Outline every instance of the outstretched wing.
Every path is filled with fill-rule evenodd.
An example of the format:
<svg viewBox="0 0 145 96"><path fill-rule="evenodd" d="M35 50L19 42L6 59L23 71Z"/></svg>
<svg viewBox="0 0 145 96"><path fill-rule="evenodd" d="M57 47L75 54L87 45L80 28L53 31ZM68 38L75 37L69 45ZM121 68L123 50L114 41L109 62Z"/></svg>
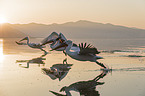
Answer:
<svg viewBox="0 0 145 96"><path fill-rule="evenodd" d="M98 49L93 46L94 45L88 44L87 46L87 43L82 43L80 44L79 45L80 50L79 54L82 55L86 55L90 54L91 55L92 54L93 55L101 53L97 50Z"/></svg>
<svg viewBox="0 0 145 96"><path fill-rule="evenodd" d="M59 38L63 40L63 41L67 41L67 40L63 34L61 32L59 35Z"/></svg>
<svg viewBox="0 0 145 96"><path fill-rule="evenodd" d="M59 33L53 32L49 35L49 36L42 40L41 43L43 44L51 40L56 39L57 39L59 35L57 34Z"/></svg>

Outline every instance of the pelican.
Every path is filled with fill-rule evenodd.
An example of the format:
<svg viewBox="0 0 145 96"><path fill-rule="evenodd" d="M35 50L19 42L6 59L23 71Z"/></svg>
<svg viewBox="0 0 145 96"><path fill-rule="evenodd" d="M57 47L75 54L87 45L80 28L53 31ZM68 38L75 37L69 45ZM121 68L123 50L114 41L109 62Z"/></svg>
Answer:
<svg viewBox="0 0 145 96"><path fill-rule="evenodd" d="M95 55L101 53L99 52L98 51L96 48L89 44L88 46L86 43L84 45L83 43L79 44L79 50L77 51L70 51L71 48L73 43L72 42L71 40L67 40L66 42L55 48L55 49L65 46L67 46L65 50L66 54L68 55L72 58L76 60L82 61L86 61L95 62L102 67L106 69L106 66L103 64L98 62L97 60L99 59L103 59L103 57L102 57Z"/></svg>
<svg viewBox="0 0 145 96"><path fill-rule="evenodd" d="M63 34L61 33L59 34L55 32L52 32L50 35L40 42L43 44L41 45L50 44L50 48L53 49L57 46L59 45L65 41L67 41L67 40ZM61 51L65 50L65 47L60 47L62 48L59 48L55 51Z"/></svg>
<svg viewBox="0 0 145 96"><path fill-rule="evenodd" d="M80 96L100 96L99 92L96 90L95 90L97 85L102 85L105 83L103 82L98 82L99 79L100 81L100 79L105 77L107 75L108 71L103 71L103 72L92 80L84 81L80 81L72 84L68 86L65 86L60 89L60 92L65 91L66 95L61 94L53 91L49 91L52 93L57 96L72 96L70 92L71 91L75 91L80 93Z"/></svg>
<svg viewBox="0 0 145 96"><path fill-rule="evenodd" d="M59 33L54 32L53 31L50 35L40 42L43 44L41 45L50 44L50 48L53 49L49 51L55 50L58 51L63 51L64 54L66 55L66 53L64 51L66 48L65 46L63 47L62 47L55 49L57 47L66 42L67 40L63 34L61 33L57 34ZM73 45L71 48L71 50L79 50L79 48L74 42Z"/></svg>
<svg viewBox="0 0 145 96"><path fill-rule="evenodd" d="M39 50L44 51L45 55L47 52L42 48L45 48L45 46L38 43L31 43L30 44L29 39L30 38L27 37L23 38L23 39L18 42L20 42L24 40L27 40L27 45L32 48L41 49Z"/></svg>

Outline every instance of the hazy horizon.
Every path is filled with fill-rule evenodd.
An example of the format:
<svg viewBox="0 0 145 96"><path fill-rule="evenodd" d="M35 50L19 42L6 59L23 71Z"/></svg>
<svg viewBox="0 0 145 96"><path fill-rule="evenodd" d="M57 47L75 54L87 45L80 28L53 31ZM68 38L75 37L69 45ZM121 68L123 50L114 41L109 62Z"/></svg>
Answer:
<svg viewBox="0 0 145 96"><path fill-rule="evenodd" d="M145 21L145 10L144 12L145 6L145 1L143 0L129 0L125 1L119 0L108 0L110 1L104 0L92 0L88 2L87 0L75 0L71 1L65 0L58 1L60 0L41 0L33 1L35 0L23 1L15 0L11 1L7 0L1 0L0 3L0 17L1 15L5 18L6 18L8 23L17 24L17 23L24 24L30 23L33 22L44 24L49 24L56 23L61 24L67 22L75 22L79 20L85 20L95 22L106 23L110 23L116 25L121 25L129 27L134 27L138 28L145 29L145 25L144 27Z"/></svg>
<svg viewBox="0 0 145 96"><path fill-rule="evenodd" d="M5 24L12 24L17 25L18 24L22 25L29 24L38 24L42 25L40 24L45 25L51 25L56 24L60 25L68 23L75 23L81 21L85 21L94 23L103 24L110 24L116 26L121 26L131 28L140 29L145 30L145 28L141 28L129 26L122 25L110 23L104 23L95 21L83 20L76 20L78 21L73 21L61 23L54 23L56 22L48 24L44 23L33 22L25 23L12 23L6 22L8 23L2 23Z"/></svg>

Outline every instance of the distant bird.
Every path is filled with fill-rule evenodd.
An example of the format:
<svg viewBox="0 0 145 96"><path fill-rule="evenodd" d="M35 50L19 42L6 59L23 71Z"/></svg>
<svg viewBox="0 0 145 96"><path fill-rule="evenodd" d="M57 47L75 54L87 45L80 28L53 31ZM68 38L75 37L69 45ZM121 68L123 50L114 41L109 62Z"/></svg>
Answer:
<svg viewBox="0 0 145 96"><path fill-rule="evenodd" d="M45 52L46 55L47 52L42 48L45 48L45 46L38 43L31 43L30 44L29 39L30 38L27 37L23 38L23 39L18 42L20 42L24 40L27 40L27 45L32 48L40 49L40 50Z"/></svg>
<svg viewBox="0 0 145 96"><path fill-rule="evenodd" d="M95 55L100 53L96 48L89 44L87 45L86 43L82 44L84 43L79 44L79 50L75 51L71 52L73 51L70 51L71 48L73 44L71 40L69 40L59 46L54 49L56 49L62 47L66 46L64 47L66 47L65 51L67 55L68 55L72 58L80 61L86 61L95 62L99 65L104 68L106 68L106 66L102 63L100 63L96 60L99 59L103 59L103 57L102 57Z"/></svg>
<svg viewBox="0 0 145 96"><path fill-rule="evenodd" d="M103 71L103 72L92 80L84 81L80 81L72 84L68 86L65 86L60 89L60 92L65 91L66 95L61 94L53 91L49 91L52 93L57 96L72 96L70 92L71 91L75 91L80 93L80 96L100 96L99 92L97 91L96 90L96 86L98 85L102 85L105 83L103 82L98 82L98 80L99 80L107 75L108 71Z"/></svg>

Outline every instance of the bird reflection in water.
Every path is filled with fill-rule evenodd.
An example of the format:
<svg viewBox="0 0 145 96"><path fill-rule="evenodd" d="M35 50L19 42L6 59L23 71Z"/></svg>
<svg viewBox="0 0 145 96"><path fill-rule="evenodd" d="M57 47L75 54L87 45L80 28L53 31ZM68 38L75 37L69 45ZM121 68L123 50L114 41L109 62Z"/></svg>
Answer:
<svg viewBox="0 0 145 96"><path fill-rule="evenodd" d="M71 68L71 66L74 64L69 64L67 63L67 59L64 59L63 62L63 64L55 64L51 67L49 69L47 68L42 68L42 73L46 74L47 75L53 80L57 79L58 78L60 82L64 77L65 77Z"/></svg>
<svg viewBox="0 0 145 96"><path fill-rule="evenodd" d="M20 67L25 68L29 68L29 64L31 63L32 64L38 64L39 68L41 63L44 67L45 63L46 62L42 61L47 59L43 57L47 55L48 54L44 54L42 55L40 57L34 58L30 60L16 60L16 63L22 63L27 62L27 66L25 67L26 66L22 66L22 64L19 64Z"/></svg>
<svg viewBox="0 0 145 96"><path fill-rule="evenodd" d="M53 91L49 91L52 93L57 96L72 96L70 92L70 91L74 91L79 92L80 96L100 96L99 92L96 90L96 86L98 85L102 85L105 83L103 82L98 82L98 80L99 80L107 75L108 71L101 71L103 72L92 80L86 81L80 81L72 84L68 86L65 86L60 89L60 92L65 91L66 95L61 94Z"/></svg>

